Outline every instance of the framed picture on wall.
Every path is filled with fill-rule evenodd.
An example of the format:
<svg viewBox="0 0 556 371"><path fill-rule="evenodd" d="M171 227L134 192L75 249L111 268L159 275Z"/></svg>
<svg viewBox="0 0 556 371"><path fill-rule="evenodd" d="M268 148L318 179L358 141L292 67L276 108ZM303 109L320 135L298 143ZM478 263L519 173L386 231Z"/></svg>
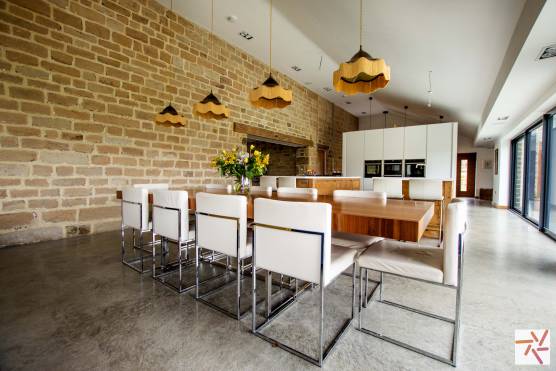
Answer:
<svg viewBox="0 0 556 371"><path fill-rule="evenodd" d="M484 160L483 163L483 169L488 170L492 169L492 160Z"/></svg>
<svg viewBox="0 0 556 371"><path fill-rule="evenodd" d="M498 148L496 148L494 152L494 175L498 175Z"/></svg>

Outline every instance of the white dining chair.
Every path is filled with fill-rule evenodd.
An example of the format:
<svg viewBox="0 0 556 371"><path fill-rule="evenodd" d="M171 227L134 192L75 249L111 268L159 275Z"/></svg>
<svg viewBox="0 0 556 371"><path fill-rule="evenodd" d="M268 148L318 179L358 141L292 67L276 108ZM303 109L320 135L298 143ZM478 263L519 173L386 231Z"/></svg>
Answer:
<svg viewBox="0 0 556 371"><path fill-rule="evenodd" d="M243 264L244 260L251 257L252 251L252 240L248 237L247 222L247 197L240 195L229 195L213 194L200 192L196 194L196 289L195 296L198 300L223 313L239 320L248 313L248 309L241 313L241 282L243 278ZM211 250L232 258L236 258L236 312L232 312L205 299L217 292L228 284L214 288L200 295L201 286L200 277L199 260L201 248ZM226 269L228 272L228 266L226 262Z"/></svg>
<svg viewBox="0 0 556 371"><path fill-rule="evenodd" d="M152 250L146 251L145 248L146 244L144 244L143 234L151 230L151 224L149 221L149 214L148 191L146 188L141 188L127 187L122 190L121 215L121 255L122 263L138 272L143 273L149 271L144 264L144 252L152 253ZM138 258L135 253L133 258L126 258L125 233L126 228L130 228L133 234L132 241L132 251L138 250L140 255ZM136 245L136 235L139 234L139 245ZM140 267L136 266L140 263Z"/></svg>
<svg viewBox="0 0 556 371"><path fill-rule="evenodd" d="M331 241L332 207L329 203L295 202L258 198L254 202L254 235L252 269L252 332L259 337L320 367L339 338L349 326L352 320L355 294L355 264L356 250L332 245ZM286 345L262 333L265 327L274 319L285 312L289 305L283 305L272 311L272 272L319 285L319 304L320 308L319 325L318 353L315 357L293 349L290 344ZM324 301L325 289L345 270L352 266L352 300L349 304L352 316L347 319L327 348L324 347ZM257 326L256 319L257 315L256 300L258 290L256 279L257 268L266 270L266 317L264 322Z"/></svg>
<svg viewBox="0 0 556 371"><path fill-rule="evenodd" d="M443 180L429 179L413 179L409 181L409 198L413 200L438 202L440 204L439 211L439 230L438 245L440 246L442 240L443 226L444 207L443 184Z"/></svg>
<svg viewBox="0 0 556 371"><path fill-rule="evenodd" d="M204 187L206 192L207 191L209 192L212 190L224 190L228 193L232 193L232 185L228 184L206 184Z"/></svg>
<svg viewBox="0 0 556 371"><path fill-rule="evenodd" d="M296 182L297 177L293 176L279 176L277 181L278 185L277 183L278 188L284 187L295 188L297 187Z"/></svg>
<svg viewBox="0 0 556 371"><path fill-rule="evenodd" d="M251 194L263 194L268 196L272 196L272 187L270 186L251 186L250 189Z"/></svg>
<svg viewBox="0 0 556 371"><path fill-rule="evenodd" d="M402 178L373 178L373 191L378 192L385 192L388 198L399 199L403 199L402 182Z"/></svg>
<svg viewBox="0 0 556 371"><path fill-rule="evenodd" d="M279 187L277 191L277 195L279 196L283 196L288 197L286 196L306 195L311 196L311 198L316 200L318 196L318 190L315 188L299 188L283 187Z"/></svg>
<svg viewBox="0 0 556 371"><path fill-rule="evenodd" d="M413 244L391 240L384 240L376 244L373 249L368 249L358 257L360 284L359 316L357 328L365 333L456 367L460 324L461 298L463 279L463 266L464 244L463 236L467 226L466 217L466 204L460 200L455 199L447 206L444 249L417 247ZM378 302L453 324L452 350L449 358L432 353L389 337L380 332L376 332L363 327L362 322L362 311L363 301L367 299L367 295L363 293L362 272L369 270L380 272L380 281L371 294L371 300L378 289ZM384 274L389 274L418 281L447 287L455 290L455 318L444 317L383 299L384 293ZM422 292L413 291L413 295L422 297Z"/></svg>
<svg viewBox="0 0 556 371"><path fill-rule="evenodd" d="M153 246L152 255L152 277L170 287L180 293L196 287L194 281L187 285L183 283L183 271L184 265L188 264L193 268L193 259L189 259L189 248L194 246L195 238L195 232L189 221L188 198L188 191L153 190L153 197L152 226L152 242L155 247L156 236L160 236L161 242L160 262L158 270L156 266L156 248ZM177 262L171 262L166 261L169 255L168 242L172 242L176 244L177 250ZM175 285L169 275L176 272L176 268L175 263L177 263L178 277L178 283Z"/></svg>
<svg viewBox="0 0 556 371"><path fill-rule="evenodd" d="M260 179L260 186L265 187L271 187L273 192L277 190L277 181L278 177L276 176L271 176L265 175L267 176L261 176Z"/></svg>
<svg viewBox="0 0 556 371"><path fill-rule="evenodd" d="M149 191L151 191L159 189L167 189L169 188L169 184L165 183L142 183L140 184L133 184L133 187L136 188L144 188L148 190Z"/></svg>

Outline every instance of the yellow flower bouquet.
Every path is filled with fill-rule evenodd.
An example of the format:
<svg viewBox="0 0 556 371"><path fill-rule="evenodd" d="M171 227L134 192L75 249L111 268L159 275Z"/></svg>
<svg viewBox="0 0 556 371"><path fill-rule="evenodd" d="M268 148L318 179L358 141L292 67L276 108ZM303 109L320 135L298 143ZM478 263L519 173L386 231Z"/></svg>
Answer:
<svg viewBox="0 0 556 371"><path fill-rule="evenodd" d="M212 160L211 167L218 169L221 176L235 178L235 191L248 191L254 177L263 176L267 170L269 162L269 154L264 154L255 149L254 145L251 145L248 151L240 151L238 146L231 151L227 151L223 150L219 155Z"/></svg>

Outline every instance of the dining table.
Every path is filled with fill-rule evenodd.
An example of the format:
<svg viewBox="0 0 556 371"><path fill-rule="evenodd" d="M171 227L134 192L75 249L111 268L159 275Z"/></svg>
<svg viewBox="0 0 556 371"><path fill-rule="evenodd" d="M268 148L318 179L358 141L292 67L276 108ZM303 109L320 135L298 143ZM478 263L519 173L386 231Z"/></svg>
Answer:
<svg viewBox="0 0 556 371"><path fill-rule="evenodd" d="M261 197L284 201L303 202L320 202L332 204L332 231L355 233L405 241L419 242L432 218L434 213L434 202L393 199L374 199L351 197L334 198L330 195L319 195L315 197L307 194L298 194L278 195L277 192L267 193L244 193L228 192L224 189L198 190L191 190L185 189L188 193L188 208L193 212L196 208L196 194L202 192L217 194L244 195L247 199L247 218L254 219L254 199ZM122 198L122 193L120 189L116 193L117 200ZM150 204L153 204L153 196L150 192L148 198Z"/></svg>

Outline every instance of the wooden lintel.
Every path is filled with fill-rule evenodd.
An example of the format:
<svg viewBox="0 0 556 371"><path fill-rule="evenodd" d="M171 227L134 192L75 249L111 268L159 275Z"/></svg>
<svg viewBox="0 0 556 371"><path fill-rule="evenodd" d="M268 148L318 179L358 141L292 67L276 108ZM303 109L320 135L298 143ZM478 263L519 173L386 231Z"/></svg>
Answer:
<svg viewBox="0 0 556 371"><path fill-rule="evenodd" d="M312 140L310 140L286 134L284 134L269 130L255 127L248 125L236 122L234 122L234 132L241 133L249 135L260 138L278 142L287 143L294 146L313 146L314 144Z"/></svg>

